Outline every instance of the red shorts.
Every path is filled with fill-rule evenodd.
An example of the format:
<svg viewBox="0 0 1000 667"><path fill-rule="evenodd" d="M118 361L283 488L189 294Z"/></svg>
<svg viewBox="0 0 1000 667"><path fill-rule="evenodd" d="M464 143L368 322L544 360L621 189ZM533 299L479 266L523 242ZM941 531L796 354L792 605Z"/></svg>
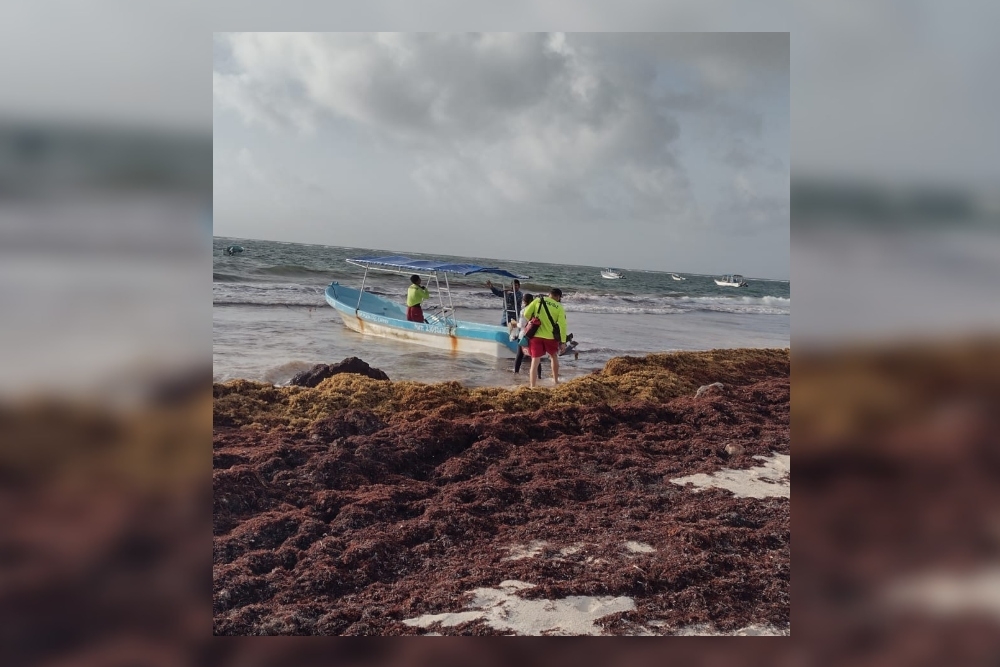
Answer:
<svg viewBox="0 0 1000 667"><path fill-rule="evenodd" d="M530 339L529 348L531 358L542 358L546 353L554 357L558 354L559 344L556 340L550 339L540 338L536 336Z"/></svg>
<svg viewBox="0 0 1000 667"><path fill-rule="evenodd" d="M424 323L425 321L421 306L417 305L418 306L411 306L407 308L407 320L413 322Z"/></svg>

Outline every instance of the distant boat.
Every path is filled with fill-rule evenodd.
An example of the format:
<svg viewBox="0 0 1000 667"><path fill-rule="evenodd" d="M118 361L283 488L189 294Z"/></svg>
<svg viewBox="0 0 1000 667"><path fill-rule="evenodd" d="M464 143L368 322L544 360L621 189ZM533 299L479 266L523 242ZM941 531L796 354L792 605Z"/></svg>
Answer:
<svg viewBox="0 0 1000 667"><path fill-rule="evenodd" d="M720 286L737 287L742 287L747 286L746 280L740 274L727 274L720 279L718 278L714 279L716 284Z"/></svg>
<svg viewBox="0 0 1000 667"><path fill-rule="evenodd" d="M224 254L228 256L239 254L244 252L244 247L237 245L232 245L224 248Z"/></svg>
<svg viewBox="0 0 1000 667"><path fill-rule="evenodd" d="M622 272L611 268L607 268L601 271L602 277L606 279L623 279L624 277Z"/></svg>
<svg viewBox="0 0 1000 667"><path fill-rule="evenodd" d="M680 281L686 280L686 279L674 273L670 274L673 280Z"/></svg>
<svg viewBox="0 0 1000 667"><path fill-rule="evenodd" d="M498 357L512 356L517 350L517 342L511 341L509 328L456 319L448 275L464 276L483 273L524 280L531 276L518 275L497 267L485 267L434 260L417 260L400 256L346 259L347 263L366 269L360 289L350 288L333 281L325 290L326 300L338 313L348 328L367 336L387 338L423 345L453 352L475 353ZM366 291L364 287L369 270L381 271L403 275L420 274L433 279L438 304L425 303L425 323L406 321L406 306ZM400 283L400 292L405 295L405 283Z"/></svg>

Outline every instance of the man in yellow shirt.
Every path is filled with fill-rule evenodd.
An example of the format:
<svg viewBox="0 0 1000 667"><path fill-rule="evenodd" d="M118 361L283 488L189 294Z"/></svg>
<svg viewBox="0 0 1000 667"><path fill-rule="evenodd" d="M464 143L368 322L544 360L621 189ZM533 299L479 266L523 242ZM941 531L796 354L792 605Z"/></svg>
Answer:
<svg viewBox="0 0 1000 667"><path fill-rule="evenodd" d="M531 359L531 366L529 372L529 386L533 388L536 384L536 375L542 357L547 353L550 358L554 383L558 385L558 353L565 349L567 326L565 312L561 304L562 291L554 287L550 292L549 297L539 296L524 310L524 317L529 321L534 317L538 317L541 323L535 335L530 339L529 348Z"/></svg>
<svg viewBox="0 0 1000 667"><path fill-rule="evenodd" d="M408 289L406 302L407 308L406 318L409 321L421 323L426 323L422 310L421 303L429 297L429 293L425 286L421 285L421 280L420 276L415 274L411 276L411 284Z"/></svg>

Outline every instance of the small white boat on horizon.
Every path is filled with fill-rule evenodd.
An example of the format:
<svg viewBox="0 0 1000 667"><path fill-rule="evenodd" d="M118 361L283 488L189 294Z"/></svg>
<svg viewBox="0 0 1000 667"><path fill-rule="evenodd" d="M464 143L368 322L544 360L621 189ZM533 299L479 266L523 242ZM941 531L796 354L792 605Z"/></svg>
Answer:
<svg viewBox="0 0 1000 667"><path fill-rule="evenodd" d="M601 271L602 277L606 279L622 279L625 277L622 272L611 268L606 268Z"/></svg>
<svg viewBox="0 0 1000 667"><path fill-rule="evenodd" d="M682 281L687 280L675 273L672 273L670 274L673 280L678 281Z"/></svg>
<svg viewBox="0 0 1000 667"><path fill-rule="evenodd" d="M743 287L747 286L747 283L743 276L738 274L727 274L720 279L718 278L714 279L715 283L720 286L737 287Z"/></svg>

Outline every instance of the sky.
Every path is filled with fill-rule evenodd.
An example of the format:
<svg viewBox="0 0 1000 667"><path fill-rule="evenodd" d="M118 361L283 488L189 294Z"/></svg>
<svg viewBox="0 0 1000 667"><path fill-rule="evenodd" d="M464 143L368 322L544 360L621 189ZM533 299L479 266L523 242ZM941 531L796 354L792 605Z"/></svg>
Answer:
<svg viewBox="0 0 1000 667"><path fill-rule="evenodd" d="M213 49L214 230L216 235L452 255L703 273L740 273L758 277L787 278L789 273L789 42L787 33L564 34L560 33L247 33L215 35Z"/></svg>

